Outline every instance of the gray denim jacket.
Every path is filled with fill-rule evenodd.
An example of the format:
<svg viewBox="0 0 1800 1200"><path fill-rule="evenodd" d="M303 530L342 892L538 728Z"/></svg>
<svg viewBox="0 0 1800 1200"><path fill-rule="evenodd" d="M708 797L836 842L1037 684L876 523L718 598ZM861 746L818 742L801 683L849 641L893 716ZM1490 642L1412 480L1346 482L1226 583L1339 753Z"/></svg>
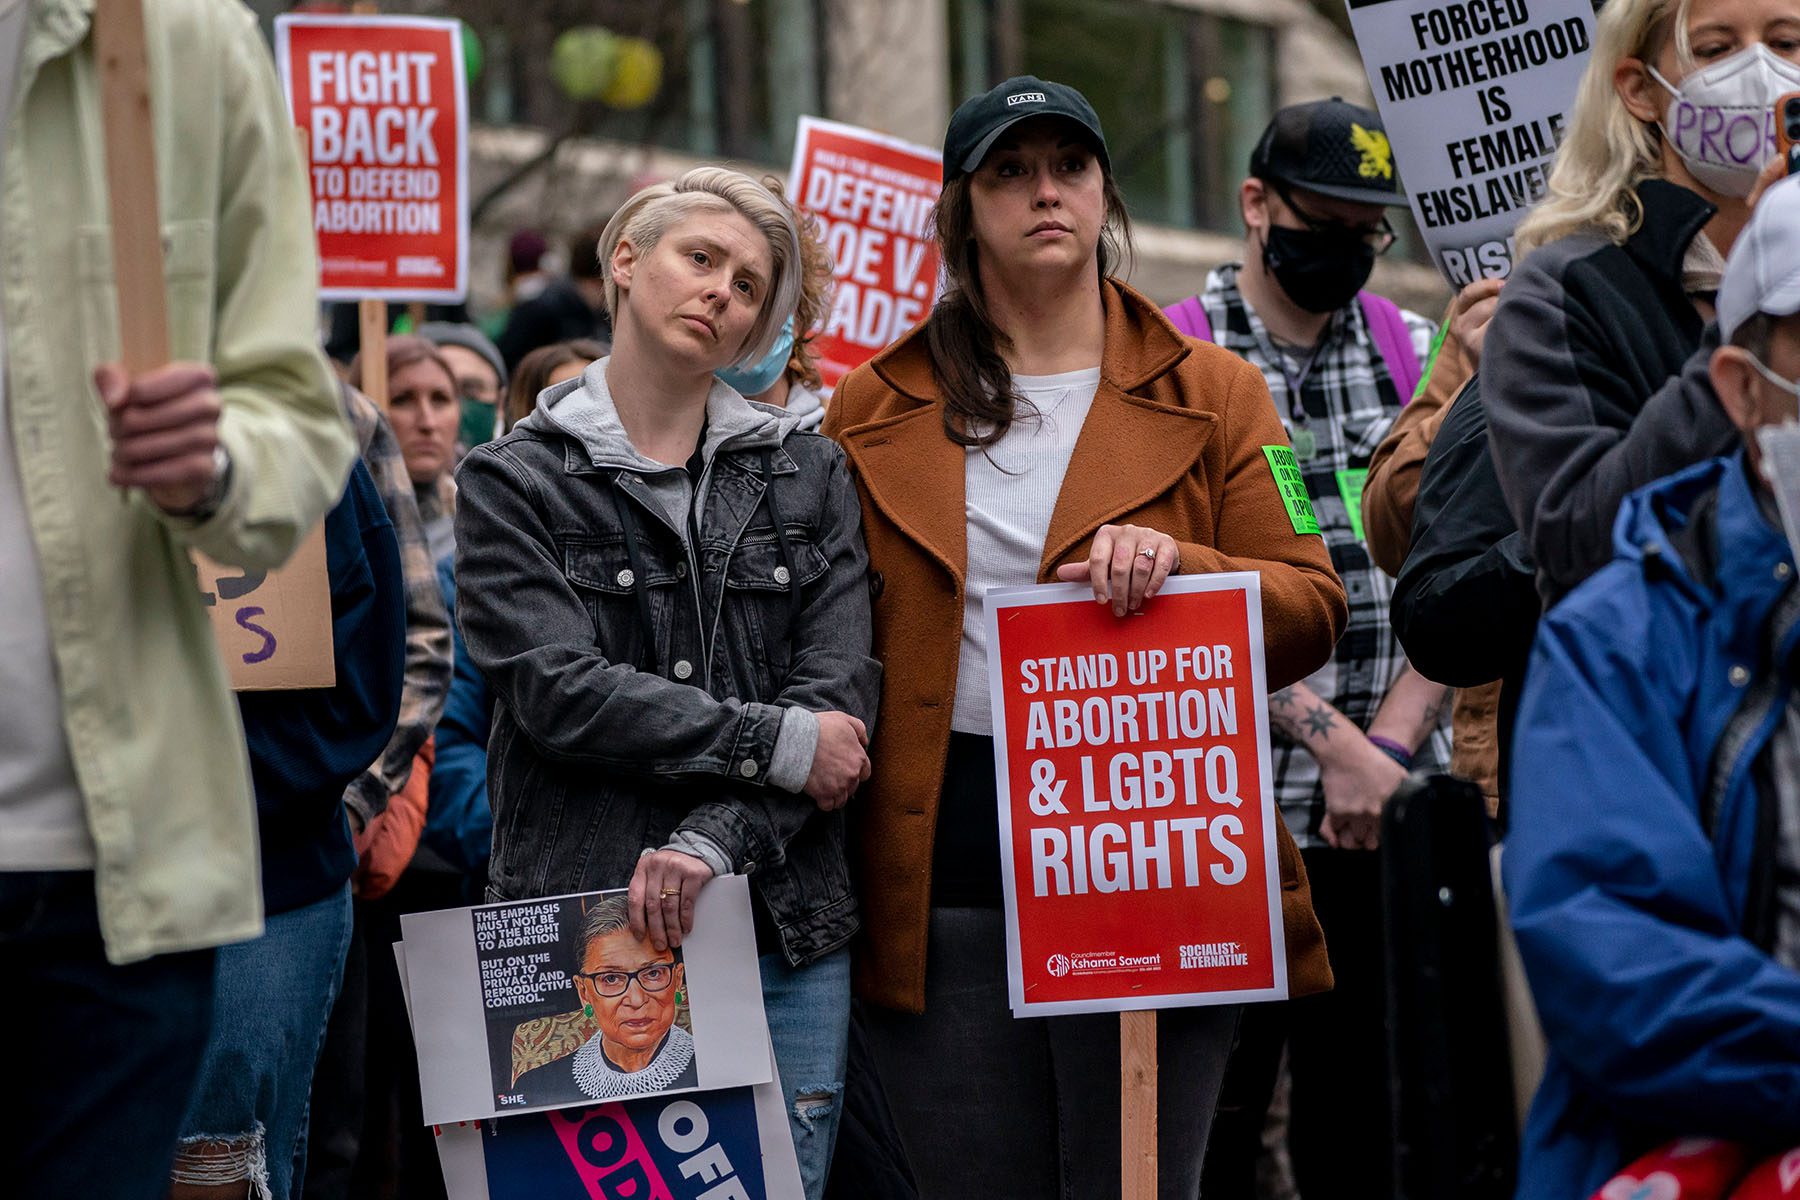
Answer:
<svg viewBox="0 0 1800 1200"><path fill-rule="evenodd" d="M626 437L607 389L604 358L576 380L545 390L535 411L506 437L471 450L458 471L457 551L458 617L468 651L496 695L487 773L495 823L490 892L499 900L624 886L643 850L671 844L752 879L789 961L797 966L845 945L859 924L844 852L844 812L822 813L802 791L818 736L815 712L837 709L873 724L881 669L870 653L871 622L859 504L838 446L716 384L709 398L701 477L639 456Z"/></svg>

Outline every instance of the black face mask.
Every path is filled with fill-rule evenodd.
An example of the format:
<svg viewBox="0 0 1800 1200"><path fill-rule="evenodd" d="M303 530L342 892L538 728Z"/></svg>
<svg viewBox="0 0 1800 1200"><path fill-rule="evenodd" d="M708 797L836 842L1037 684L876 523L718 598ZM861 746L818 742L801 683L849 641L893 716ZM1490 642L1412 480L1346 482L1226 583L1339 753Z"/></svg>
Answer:
<svg viewBox="0 0 1800 1200"><path fill-rule="evenodd" d="M1263 265L1297 306L1313 313L1330 313L1348 304L1371 276L1376 256L1374 247L1361 238L1272 225L1265 233L1262 255Z"/></svg>

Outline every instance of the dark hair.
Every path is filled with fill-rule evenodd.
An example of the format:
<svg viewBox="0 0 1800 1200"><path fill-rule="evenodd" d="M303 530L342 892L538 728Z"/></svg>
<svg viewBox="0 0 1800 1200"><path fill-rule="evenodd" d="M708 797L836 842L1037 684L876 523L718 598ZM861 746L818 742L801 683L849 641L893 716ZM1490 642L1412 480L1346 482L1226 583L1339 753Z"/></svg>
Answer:
<svg viewBox="0 0 1800 1200"><path fill-rule="evenodd" d="M980 279L969 174L945 183L933 211L933 227L948 288L926 321L925 332L935 380L944 399L942 419L947 437L961 446L985 448L1002 438L1025 401L1013 391L1011 374L1002 353L1011 344L989 315ZM1097 250L1097 268L1100 279L1112 277L1114 266L1129 260L1132 248L1130 221L1124 200L1111 173L1102 168L1105 221Z"/></svg>
<svg viewBox="0 0 1800 1200"><path fill-rule="evenodd" d="M607 223L603 221L582 228L573 235L568 244L568 270L571 279L600 279L602 272L599 256L599 245Z"/></svg>
<svg viewBox="0 0 1800 1200"><path fill-rule="evenodd" d="M390 379L397 372L422 361L429 361L441 368L450 380L452 394L456 392L456 374L436 343L417 335L394 335L387 339L387 368ZM349 365L346 378L351 385L361 391L364 385L364 359L360 349Z"/></svg>
<svg viewBox="0 0 1800 1200"><path fill-rule="evenodd" d="M1745 349L1765 364L1770 352L1774 333L1779 323L1779 319L1761 311L1752 314L1741 322L1729 338L1729 344Z"/></svg>
<svg viewBox="0 0 1800 1200"><path fill-rule="evenodd" d="M547 386L550 375L559 368L571 362L591 362L607 355L610 351L605 344L593 339L583 338L547 344L532 351L520 361L510 383L505 404L505 426L508 430L531 411L540 392Z"/></svg>

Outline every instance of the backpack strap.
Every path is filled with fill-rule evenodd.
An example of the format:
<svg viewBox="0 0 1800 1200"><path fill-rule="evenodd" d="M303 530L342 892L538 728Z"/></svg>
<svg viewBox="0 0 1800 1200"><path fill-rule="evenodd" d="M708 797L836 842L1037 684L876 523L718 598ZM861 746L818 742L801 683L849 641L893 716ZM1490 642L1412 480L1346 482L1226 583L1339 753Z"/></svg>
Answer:
<svg viewBox="0 0 1800 1200"><path fill-rule="evenodd" d="M1402 406L1414 399L1422 378L1422 371L1409 329L1397 306L1387 298L1363 290L1357 297L1372 338L1400 395Z"/></svg>
<svg viewBox="0 0 1800 1200"><path fill-rule="evenodd" d="M1181 333L1208 342L1214 341L1210 321L1201 303L1199 296L1195 294L1163 310L1164 314Z"/></svg>

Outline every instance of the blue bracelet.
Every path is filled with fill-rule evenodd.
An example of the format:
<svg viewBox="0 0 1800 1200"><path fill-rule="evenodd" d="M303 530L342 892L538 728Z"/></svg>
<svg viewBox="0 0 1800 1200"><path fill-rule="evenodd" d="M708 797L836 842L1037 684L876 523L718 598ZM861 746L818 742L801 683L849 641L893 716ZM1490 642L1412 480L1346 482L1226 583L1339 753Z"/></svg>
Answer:
<svg viewBox="0 0 1800 1200"><path fill-rule="evenodd" d="M1367 735L1369 742L1393 760L1405 770L1410 771L1412 767L1413 755L1402 744L1380 735Z"/></svg>

